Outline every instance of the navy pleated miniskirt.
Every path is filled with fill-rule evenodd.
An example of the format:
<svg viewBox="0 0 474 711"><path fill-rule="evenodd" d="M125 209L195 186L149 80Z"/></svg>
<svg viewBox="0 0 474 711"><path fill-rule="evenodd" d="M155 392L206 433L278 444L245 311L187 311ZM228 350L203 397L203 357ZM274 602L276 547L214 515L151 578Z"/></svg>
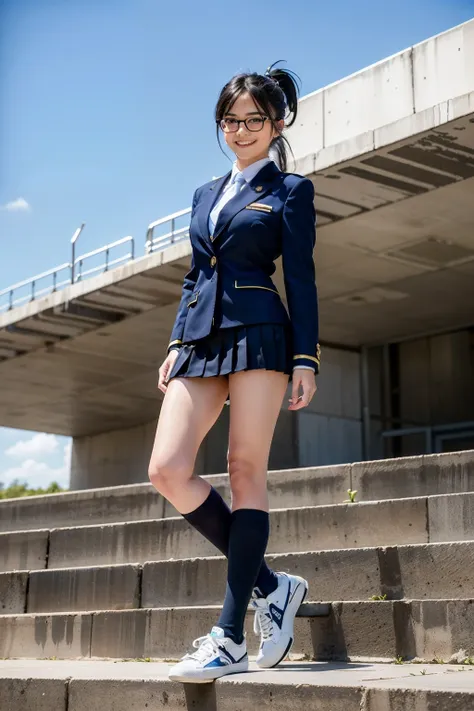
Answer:
<svg viewBox="0 0 474 711"><path fill-rule="evenodd" d="M218 329L214 330L206 337L189 344L184 344L180 347L178 355L168 376L168 380L174 377L207 377L221 375L225 376L239 371L259 369L278 371L289 375L291 380L293 366L292 341L290 328L278 323L259 324Z"/></svg>

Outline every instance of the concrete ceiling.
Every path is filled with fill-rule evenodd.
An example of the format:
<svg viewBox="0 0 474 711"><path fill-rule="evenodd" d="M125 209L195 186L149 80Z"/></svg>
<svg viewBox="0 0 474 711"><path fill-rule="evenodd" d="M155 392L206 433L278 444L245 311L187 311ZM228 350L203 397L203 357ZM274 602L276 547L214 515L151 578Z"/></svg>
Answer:
<svg viewBox="0 0 474 711"><path fill-rule="evenodd" d="M474 324L474 119L472 115L406 141L364 156L359 160L313 176L319 204L323 206L323 228L319 230L316 260L320 292L323 339L348 345L360 345L405 339L426 332L435 332ZM333 202L325 209L328 195ZM344 216L349 208L352 215Z"/></svg>
<svg viewBox="0 0 474 711"><path fill-rule="evenodd" d="M320 303L322 343L354 347L404 339L474 324L474 114L311 175L315 185L318 228L315 256ZM148 422L158 415L161 395L156 388L157 369L163 357L176 311L183 276L189 265L189 246L184 243L54 295L50 298L0 316L0 425L80 436ZM280 264L275 283L284 291Z"/></svg>

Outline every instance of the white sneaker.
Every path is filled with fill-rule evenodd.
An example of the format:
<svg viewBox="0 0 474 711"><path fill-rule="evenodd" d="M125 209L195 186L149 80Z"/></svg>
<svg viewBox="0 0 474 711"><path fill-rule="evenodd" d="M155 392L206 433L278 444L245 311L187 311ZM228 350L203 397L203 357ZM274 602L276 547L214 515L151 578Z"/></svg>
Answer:
<svg viewBox="0 0 474 711"><path fill-rule="evenodd" d="M261 638L259 651L256 661L257 665L262 668L270 668L279 664L288 654L293 643L294 635L294 618L308 591L308 582L300 577L283 573L277 573L279 584L276 590L265 598L258 597L254 591L250 605L255 611L254 630Z"/></svg>
<svg viewBox="0 0 474 711"><path fill-rule="evenodd" d="M220 627L214 626L209 634L194 640L193 647L197 648L196 652L184 656L181 661L174 665L169 671L169 679L175 681L198 683L211 682L220 677L231 673L244 672L248 670L248 660L245 637L240 645L236 644L231 638L225 637L224 632Z"/></svg>

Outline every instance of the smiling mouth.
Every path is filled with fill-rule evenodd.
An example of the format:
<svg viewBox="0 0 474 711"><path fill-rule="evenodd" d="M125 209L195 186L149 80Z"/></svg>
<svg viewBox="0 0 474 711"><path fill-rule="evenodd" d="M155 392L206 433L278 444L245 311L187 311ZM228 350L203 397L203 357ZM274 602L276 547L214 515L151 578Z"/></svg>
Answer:
<svg viewBox="0 0 474 711"><path fill-rule="evenodd" d="M242 142L240 142L236 141L236 145L244 147L251 145L252 145L255 143L255 139L254 141Z"/></svg>

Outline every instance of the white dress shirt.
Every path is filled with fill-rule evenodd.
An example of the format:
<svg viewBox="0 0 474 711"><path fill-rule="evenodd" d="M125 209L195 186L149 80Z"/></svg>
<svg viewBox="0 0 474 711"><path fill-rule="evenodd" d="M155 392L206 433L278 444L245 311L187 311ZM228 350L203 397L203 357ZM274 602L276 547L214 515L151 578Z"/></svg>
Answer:
<svg viewBox="0 0 474 711"><path fill-rule="evenodd" d="M228 194L232 192L232 188L236 176L240 171L246 183L250 182L264 166L272 160L268 156L253 163L241 171L237 167L236 160L233 164L231 175L224 187L215 205L211 211L209 217L209 232L212 237L219 214L223 207L233 196ZM243 187L244 183L243 183L240 189Z"/></svg>
<svg viewBox="0 0 474 711"><path fill-rule="evenodd" d="M237 193L235 189L235 180L236 176L239 172L236 161L234 161L231 174L229 179L225 185L215 205L209 215L209 232L212 237L216 224L220 212L227 202ZM238 189L241 190L245 183L251 181L267 163L272 162L272 158L266 157L253 163L240 171L245 181ZM293 370L298 369L306 369L314 371L315 369L310 366L299 365L294 367Z"/></svg>

